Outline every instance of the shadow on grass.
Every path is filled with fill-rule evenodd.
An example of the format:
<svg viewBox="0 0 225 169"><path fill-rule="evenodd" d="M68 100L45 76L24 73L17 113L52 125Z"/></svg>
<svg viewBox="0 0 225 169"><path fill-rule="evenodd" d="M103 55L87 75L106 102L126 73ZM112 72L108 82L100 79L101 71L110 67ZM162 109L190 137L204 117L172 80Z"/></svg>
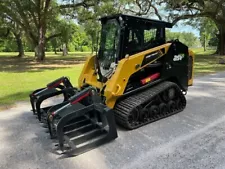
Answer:
<svg viewBox="0 0 225 169"><path fill-rule="evenodd" d="M75 66L73 65L84 63L84 62L86 59L86 57L72 57L70 56L67 58L52 57L46 58L46 60L42 62L37 62L33 57L29 57L19 58L15 57L1 56L0 59L0 72L12 72L16 73L31 72L40 72L46 70L54 70L58 68L69 68Z"/></svg>
<svg viewBox="0 0 225 169"><path fill-rule="evenodd" d="M8 95L1 97L0 98L1 102L0 104L0 108L4 109L5 108L13 106L15 103L16 102L19 100L20 101L28 101L29 99L29 95L32 91L30 89L29 91L19 92Z"/></svg>
<svg viewBox="0 0 225 169"><path fill-rule="evenodd" d="M198 75L204 75L214 73L221 71L224 71L225 69L225 65L221 64L219 64L219 59L224 56L214 55L209 55L199 54L195 56L194 72Z"/></svg>

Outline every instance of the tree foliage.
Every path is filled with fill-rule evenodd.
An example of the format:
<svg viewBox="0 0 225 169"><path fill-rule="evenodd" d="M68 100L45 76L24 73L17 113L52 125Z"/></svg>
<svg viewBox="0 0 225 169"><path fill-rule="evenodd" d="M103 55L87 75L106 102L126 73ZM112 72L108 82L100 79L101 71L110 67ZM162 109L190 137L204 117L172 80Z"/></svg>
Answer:
<svg viewBox="0 0 225 169"><path fill-rule="evenodd" d="M216 51L220 54L225 54L225 10L224 5L225 7L225 1L223 0L183 0L179 1L175 0L159 0L159 4L165 3L167 8L170 12L170 17L173 21L174 24L178 22L180 20L204 17L208 18L212 20L216 26L219 32L218 36L219 40L218 47L218 51Z"/></svg>
<svg viewBox="0 0 225 169"><path fill-rule="evenodd" d="M2 10L3 14L7 19L12 21L16 23L25 33L26 36L28 40L32 45L35 50L36 57L40 60L43 60L45 56L45 51L44 49L46 41L51 37L46 37L46 32L48 27L54 19L57 14L57 7L56 2L49 0L32 0L26 1L12 0L4 0L6 1L0 3L0 7Z"/></svg>
<svg viewBox="0 0 225 169"><path fill-rule="evenodd" d="M51 25L59 16L60 12L67 9L75 9L79 7L87 8L90 6L95 5L100 1L96 0L89 1L91 0L76 1L66 0L64 4L60 4L55 0L21 0L23 1L17 0L5 0L0 2L0 8L2 9L1 13L10 20L14 21L24 31L26 36L28 40L32 45L35 50L35 55L38 60L44 60L45 56L45 47L48 41L60 35L62 32L56 32L58 33L50 34L47 38L47 32L51 26Z"/></svg>
<svg viewBox="0 0 225 169"><path fill-rule="evenodd" d="M194 36L196 35L190 32L172 32L169 30L167 30L166 33L166 40L169 41L177 39L183 43L190 47L194 47L199 46L199 41L198 37Z"/></svg>
<svg viewBox="0 0 225 169"><path fill-rule="evenodd" d="M4 14L0 12L1 21L0 22L0 38L5 41L1 41L6 43L4 43L6 50L8 50L12 49L9 45L10 43L13 47L16 42L17 45L17 51L19 52L18 57L23 57L24 55L24 51L22 41L22 31L18 25L14 21L10 20L4 15L1 14ZM11 38L10 41L7 40L10 38ZM15 41L11 40L11 39L15 39ZM12 37L13 35L14 37L14 38ZM4 49L3 47L2 49Z"/></svg>
<svg viewBox="0 0 225 169"><path fill-rule="evenodd" d="M205 50L209 46L217 46L218 44L218 30L214 22L210 19L206 18L202 18L199 22L200 39L201 43Z"/></svg>
<svg viewBox="0 0 225 169"><path fill-rule="evenodd" d="M175 23L182 19L201 17L211 18L212 21L202 19L196 22L197 26L201 33L201 42L207 42L204 44L217 44L216 39L222 34L221 29L223 10L220 5L224 5L221 0L215 0L211 1L207 0L203 0L199 1L195 0L184 0L180 1L170 0L116 0L114 1L102 0L34 0L5 0L0 2L0 36L1 50L8 51L18 50L21 54L24 48L25 51L35 51L35 55L38 60L44 60L45 56L45 51L63 51L64 56L69 51L81 51L88 50L95 51L97 48L97 41L99 37L101 25L98 19L103 16L119 13L122 13L153 18L157 18L162 21L162 13L159 9L165 6L170 13L169 18ZM181 32L183 33L174 33L167 30L167 39L179 39L189 46L199 45L198 40L192 33ZM220 45L222 42L221 37L219 43ZM216 8L218 12L216 14L215 9ZM162 3L167 5L162 5Z"/></svg>

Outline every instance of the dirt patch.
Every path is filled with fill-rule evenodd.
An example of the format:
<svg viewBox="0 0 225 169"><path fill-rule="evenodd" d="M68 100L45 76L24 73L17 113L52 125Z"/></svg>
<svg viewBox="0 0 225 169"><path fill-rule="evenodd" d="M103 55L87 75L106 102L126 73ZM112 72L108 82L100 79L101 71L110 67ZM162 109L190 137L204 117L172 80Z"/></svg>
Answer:
<svg viewBox="0 0 225 169"><path fill-rule="evenodd" d="M13 108L13 107L17 107L16 106L15 104L10 104L8 105L0 105L0 111L1 111Z"/></svg>

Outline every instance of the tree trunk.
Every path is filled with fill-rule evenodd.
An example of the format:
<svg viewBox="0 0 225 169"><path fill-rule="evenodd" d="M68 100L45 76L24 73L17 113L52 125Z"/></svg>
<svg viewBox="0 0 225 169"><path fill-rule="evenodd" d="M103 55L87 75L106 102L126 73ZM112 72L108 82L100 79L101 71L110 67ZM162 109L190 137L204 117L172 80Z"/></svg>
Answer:
<svg viewBox="0 0 225 169"><path fill-rule="evenodd" d="M94 40L92 36L91 40L92 38L92 48L91 46L92 50L92 55L94 52Z"/></svg>
<svg viewBox="0 0 225 169"><path fill-rule="evenodd" d="M36 57L38 61L43 61L45 58L45 48L43 44L40 44L36 46L35 49L35 57Z"/></svg>
<svg viewBox="0 0 225 169"><path fill-rule="evenodd" d="M68 54L67 45L65 43L63 46L63 56L67 56Z"/></svg>
<svg viewBox="0 0 225 169"><path fill-rule="evenodd" d="M22 41L21 36L21 32L19 33L13 32L13 33L15 37L18 48L18 52L19 52L18 56L19 58L24 57L24 50Z"/></svg>
<svg viewBox="0 0 225 169"><path fill-rule="evenodd" d="M57 54L57 50L55 46L54 49L54 53Z"/></svg>
<svg viewBox="0 0 225 169"><path fill-rule="evenodd" d="M224 25L219 25L218 30L219 28L219 36L218 34L219 42L217 48L217 54L221 55L225 55L225 25L223 24Z"/></svg>
<svg viewBox="0 0 225 169"><path fill-rule="evenodd" d="M36 57L38 61L43 61L45 58L45 42L46 40L45 35L46 31L45 29L45 25L42 23L39 29L38 39L38 43L36 47L35 48L35 57Z"/></svg>
<svg viewBox="0 0 225 169"><path fill-rule="evenodd" d="M204 35L204 53L206 50L206 35Z"/></svg>

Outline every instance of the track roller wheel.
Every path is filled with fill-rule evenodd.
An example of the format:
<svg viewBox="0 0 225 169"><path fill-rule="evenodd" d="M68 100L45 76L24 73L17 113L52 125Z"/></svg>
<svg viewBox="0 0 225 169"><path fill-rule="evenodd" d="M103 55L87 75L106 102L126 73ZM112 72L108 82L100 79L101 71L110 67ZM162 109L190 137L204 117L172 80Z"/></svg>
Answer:
<svg viewBox="0 0 225 169"><path fill-rule="evenodd" d="M137 108L134 108L130 113L128 117L128 121L131 126L135 126L138 122L140 112L139 111Z"/></svg>
<svg viewBox="0 0 225 169"><path fill-rule="evenodd" d="M168 106L169 112L171 112L171 113L175 111L176 111L177 107L176 103L174 102L176 101L171 101L173 100L169 101Z"/></svg>
<svg viewBox="0 0 225 169"><path fill-rule="evenodd" d="M151 119L151 117L156 116L160 113L159 107L155 105L152 105L149 110L148 113L148 115Z"/></svg>
<svg viewBox="0 0 225 169"><path fill-rule="evenodd" d="M162 103L159 105L160 114L163 115L168 114L169 113L169 109L167 105L168 104Z"/></svg>
<svg viewBox="0 0 225 169"><path fill-rule="evenodd" d="M147 121L148 119L148 110L145 108L141 110L140 115L140 121Z"/></svg>

